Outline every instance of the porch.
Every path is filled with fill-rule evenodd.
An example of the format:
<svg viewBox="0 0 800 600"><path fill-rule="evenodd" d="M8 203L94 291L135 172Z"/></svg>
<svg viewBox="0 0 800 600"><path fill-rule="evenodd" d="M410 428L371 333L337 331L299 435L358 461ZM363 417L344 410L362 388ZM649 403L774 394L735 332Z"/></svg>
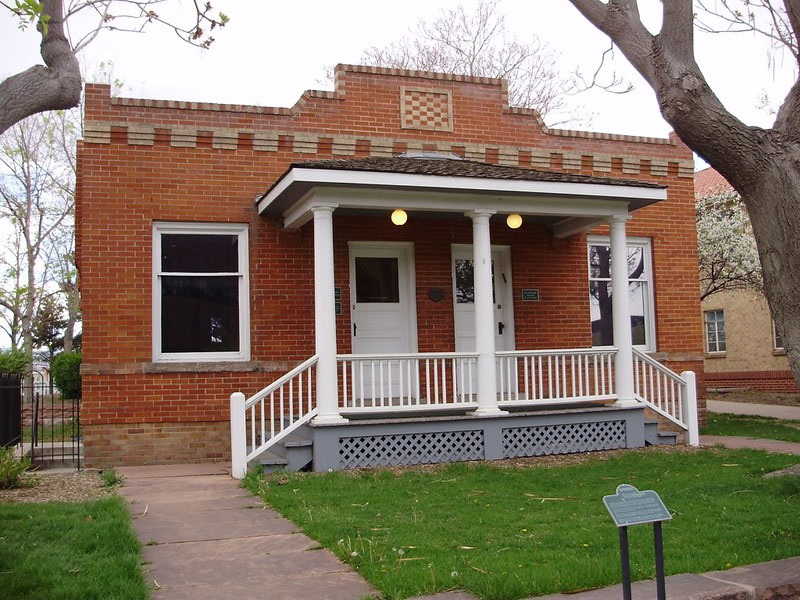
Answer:
<svg viewBox="0 0 800 600"><path fill-rule="evenodd" d="M299 228L313 221L314 251L314 317L315 355L250 398L236 392L230 397L233 474L242 477L249 462L260 461L294 468L311 464L315 470L387 464L401 464L641 446L646 442L645 408L688 433L688 442L697 443L694 374L676 374L634 347L630 301L626 294L610 294L610 288L625 290L629 285L626 227L630 212L666 198L666 189L659 185L474 163L453 157L394 157L294 164L258 202L259 212L281 216L285 228ZM508 215L509 228L524 222L546 229L556 239L569 238L603 222L610 225L606 271L608 325L613 325L613 344L592 348L518 350L512 340L517 326L506 311L516 302L510 270L500 266L503 247L492 246L490 224ZM452 244L452 282L455 337L451 352L418 352L413 242L369 243L369 233L350 242L350 287L346 303L335 283L333 215L386 215L393 212L419 219L467 219L471 221L472 245ZM337 317L350 307L351 353L337 352ZM659 435L650 431L650 442L659 443Z"/></svg>

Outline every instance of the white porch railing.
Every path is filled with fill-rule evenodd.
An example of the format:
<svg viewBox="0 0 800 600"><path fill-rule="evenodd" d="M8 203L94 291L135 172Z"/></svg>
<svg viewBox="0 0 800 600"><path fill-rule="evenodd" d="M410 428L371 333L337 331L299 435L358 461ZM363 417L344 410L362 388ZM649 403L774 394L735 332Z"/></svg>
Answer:
<svg viewBox="0 0 800 600"><path fill-rule="evenodd" d="M533 402L537 404L587 401L592 402L615 400L617 396L614 389L613 362L616 352L615 348L577 349L497 352L498 362L498 384L499 404L507 406L521 405Z"/></svg>
<svg viewBox="0 0 800 600"><path fill-rule="evenodd" d="M240 479L246 474L248 462L255 458L315 416L317 411L314 393L316 384L314 380L314 368L318 359L316 354L246 400L243 394L238 392L231 395L231 423L232 473L235 478Z"/></svg>
<svg viewBox="0 0 800 600"><path fill-rule="evenodd" d="M694 372L685 371L679 375L646 354L634 349L633 354L634 378L634 390L637 398L653 410L687 431L689 445L699 445L699 434L697 414L696 383Z"/></svg>
<svg viewBox="0 0 800 600"><path fill-rule="evenodd" d="M337 357L340 375L341 413L356 412L373 409L390 412L419 409L443 409L456 407L471 408L477 407L476 393L477 353L423 353L368 355L345 354Z"/></svg>

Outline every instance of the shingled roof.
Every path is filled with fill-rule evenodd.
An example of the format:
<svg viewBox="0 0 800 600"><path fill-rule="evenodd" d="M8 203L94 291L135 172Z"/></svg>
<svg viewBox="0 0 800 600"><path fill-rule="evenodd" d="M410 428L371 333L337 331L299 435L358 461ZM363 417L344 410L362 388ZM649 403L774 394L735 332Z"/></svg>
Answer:
<svg viewBox="0 0 800 600"><path fill-rule="evenodd" d="M424 175L482 178L488 179L596 184L638 187L664 189L666 185L625 179L590 176L576 174L544 171L519 167L500 165L443 156L426 158L400 155L392 157L378 157L347 159L315 160L292 163L284 175L294 168L364 171Z"/></svg>

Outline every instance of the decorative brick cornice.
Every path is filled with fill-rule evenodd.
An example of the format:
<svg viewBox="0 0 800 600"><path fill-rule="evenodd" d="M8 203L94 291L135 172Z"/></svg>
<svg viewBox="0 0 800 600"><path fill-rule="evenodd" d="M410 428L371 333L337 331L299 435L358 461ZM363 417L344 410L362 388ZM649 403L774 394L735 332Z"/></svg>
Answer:
<svg viewBox="0 0 800 600"><path fill-rule="evenodd" d="M593 171L610 173L612 160L621 161L623 174L636 175L648 172L642 166L643 161L649 163L650 175L666 178L670 162L677 166L678 176L682 178L693 178L694 166L692 160L672 160L655 157L645 152L639 155L603 152L587 153L537 147L490 144L477 144L455 140L434 142L439 151L450 152L463 148L464 157L471 160L486 161L489 154L496 155L500 164L512 166L529 166L536 169L553 169L553 157L560 157L561 167L566 171L580 171L584 157L590 159ZM424 142L416 138L391 138L367 136L333 135L329 133L295 132L288 130L259 131L250 129L212 128L212 147L219 150L238 150L241 133L252 136L252 149L257 152L277 152L280 137L292 144L292 152L313 156L318 154L321 140L332 140L330 147L334 157L351 157L355 155L356 145L359 141L368 145L370 156L391 156L396 145L404 146L409 150L422 150ZM196 147L198 127L150 125L140 123L87 121L84 126L85 143L110 144L112 129L126 130L128 144L137 146L154 145L156 129L169 133L169 144L174 147Z"/></svg>

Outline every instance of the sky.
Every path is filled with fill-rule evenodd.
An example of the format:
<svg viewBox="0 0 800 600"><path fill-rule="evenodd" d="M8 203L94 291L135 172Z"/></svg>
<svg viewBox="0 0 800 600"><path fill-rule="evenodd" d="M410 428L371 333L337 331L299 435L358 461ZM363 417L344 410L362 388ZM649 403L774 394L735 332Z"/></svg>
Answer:
<svg viewBox="0 0 800 600"><path fill-rule="evenodd" d="M306 89L329 89L333 84L323 83L326 70L337 63L360 63L363 51L372 46L383 47L409 33L421 18L431 20L443 10L457 6L459 0L406 0L402 2L382 2L359 0L272 2L265 0L214 0L214 7L229 15L231 23L218 33L211 49L204 52L179 41L173 32L154 28L143 34L104 32L80 54L86 72L93 73L98 62L112 61L115 77L125 82L123 96L291 107ZM769 52L765 43L751 34L719 35L698 35L697 58L711 85L726 106L747 123L767 127L771 119L767 111L756 108L765 90L774 101L781 99L794 77L790 58ZM608 39L583 19L567 0L500 0L509 32L524 41L536 34L558 54L559 66L567 72L579 67L585 74L595 71L601 52L609 47ZM660 116L653 92L618 52L612 70L634 84L634 91L620 96L596 89L569 98L582 113L592 115L591 131L665 137L671 128ZM18 31L13 15L2 9L0 23L0 76L6 76L40 62L36 30ZM658 28L661 0L640 0L640 8L650 28ZM191 0L169 0L166 9L191 14ZM468 7L475 0L464 0Z"/></svg>

